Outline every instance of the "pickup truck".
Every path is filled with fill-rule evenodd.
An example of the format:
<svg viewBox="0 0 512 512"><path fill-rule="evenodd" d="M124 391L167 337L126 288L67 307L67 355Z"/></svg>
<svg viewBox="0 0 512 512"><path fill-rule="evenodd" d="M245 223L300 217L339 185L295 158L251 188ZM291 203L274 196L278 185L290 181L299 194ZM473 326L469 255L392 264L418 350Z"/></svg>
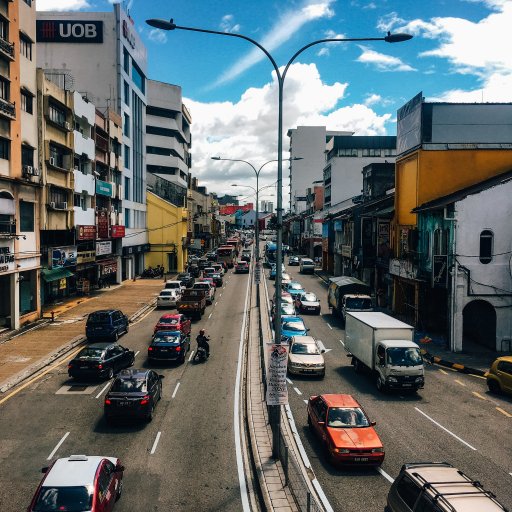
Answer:
<svg viewBox="0 0 512 512"><path fill-rule="evenodd" d="M193 284L192 290L201 290L205 292L205 296L206 304L212 304L215 298L215 288L207 281L200 281Z"/></svg>
<svg viewBox="0 0 512 512"><path fill-rule="evenodd" d="M339 314L345 323L347 312L364 312L373 311L373 304L370 295L370 287L363 282L355 278L347 276L330 278L328 290L328 303L329 307Z"/></svg>
<svg viewBox="0 0 512 512"><path fill-rule="evenodd" d="M207 291L203 289L191 288L193 289L186 289L177 303L177 308L178 312L197 319L201 318L205 311L207 299L206 297Z"/></svg>

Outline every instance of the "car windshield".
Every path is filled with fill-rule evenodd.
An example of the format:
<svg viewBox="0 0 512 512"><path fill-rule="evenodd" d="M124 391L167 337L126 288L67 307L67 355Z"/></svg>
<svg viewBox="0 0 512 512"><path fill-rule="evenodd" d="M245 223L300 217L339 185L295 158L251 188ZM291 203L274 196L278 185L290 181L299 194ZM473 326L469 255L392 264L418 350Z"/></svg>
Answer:
<svg viewBox="0 0 512 512"><path fill-rule="evenodd" d="M160 296L175 296L176 294L174 290L168 290L160 292Z"/></svg>
<svg viewBox="0 0 512 512"><path fill-rule="evenodd" d="M179 343L179 335L177 334L164 334L158 333L154 336L153 341L153 343Z"/></svg>
<svg viewBox="0 0 512 512"><path fill-rule="evenodd" d="M317 344L309 343L293 343L291 349L291 353L294 354L305 354L318 355L321 353L316 345Z"/></svg>
<svg viewBox="0 0 512 512"><path fill-rule="evenodd" d="M291 282L290 284L289 282L288 288L292 290L302 290L302 285L299 283L295 282Z"/></svg>
<svg viewBox="0 0 512 512"><path fill-rule="evenodd" d="M295 310L293 305L289 303L285 303L283 304L282 305L281 310L283 314L294 314L295 312Z"/></svg>
<svg viewBox="0 0 512 512"><path fill-rule="evenodd" d="M179 322L180 321L176 318L162 318L159 320L159 324L172 325L177 325Z"/></svg>
<svg viewBox="0 0 512 512"><path fill-rule="evenodd" d="M394 366L415 366L422 365L423 361L420 352L418 348L410 347L411 348L399 347L395 347L393 348L389 348L386 350L388 363Z"/></svg>
<svg viewBox="0 0 512 512"><path fill-rule="evenodd" d="M363 310L372 309L372 303L371 299L367 298L359 298L354 297L350 298L347 298L346 303L346 307L352 309L359 309Z"/></svg>
<svg viewBox="0 0 512 512"><path fill-rule="evenodd" d="M300 320L296 320L298 321L285 321L283 324L283 330L290 331L300 332L306 330L304 323Z"/></svg>
<svg viewBox="0 0 512 512"><path fill-rule="evenodd" d="M350 428L357 427L369 427L369 422L368 420L360 408L344 408L334 407L329 409L327 419L327 426L332 427L339 427L343 428L350 427Z"/></svg>
<svg viewBox="0 0 512 512"><path fill-rule="evenodd" d="M101 359L104 352L104 349L100 348L88 347L86 348L85 348L79 353L77 357L83 359L91 358L92 359L96 359L100 358Z"/></svg>
<svg viewBox="0 0 512 512"><path fill-rule="evenodd" d="M98 312L97 313L93 313L89 315L87 322L87 323L94 324L100 324L109 323L110 319L110 313Z"/></svg>
<svg viewBox="0 0 512 512"><path fill-rule="evenodd" d="M91 510L92 506L92 494L91 489L85 486L73 486L69 487L42 487L40 491L33 509L36 512L52 512L56 511L77 512L82 512Z"/></svg>
<svg viewBox="0 0 512 512"><path fill-rule="evenodd" d="M307 293L303 295L302 294L301 300L307 302L316 302L318 301L316 295L312 293Z"/></svg>
<svg viewBox="0 0 512 512"><path fill-rule="evenodd" d="M139 378L128 378L126 379L116 379L113 384L111 390L113 392L123 392L127 393L132 392L146 392L146 383L145 379Z"/></svg>

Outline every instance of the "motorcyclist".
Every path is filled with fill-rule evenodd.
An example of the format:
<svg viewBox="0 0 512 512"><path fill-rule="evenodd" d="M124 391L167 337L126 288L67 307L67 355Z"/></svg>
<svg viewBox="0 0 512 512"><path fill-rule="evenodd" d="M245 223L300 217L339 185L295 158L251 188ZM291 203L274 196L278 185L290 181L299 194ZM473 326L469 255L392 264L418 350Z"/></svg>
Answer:
<svg viewBox="0 0 512 512"><path fill-rule="evenodd" d="M205 330L201 329L198 336L196 337L196 341L198 345L198 347L204 348L206 352L206 356L209 357L210 351L209 341L209 337L205 335Z"/></svg>

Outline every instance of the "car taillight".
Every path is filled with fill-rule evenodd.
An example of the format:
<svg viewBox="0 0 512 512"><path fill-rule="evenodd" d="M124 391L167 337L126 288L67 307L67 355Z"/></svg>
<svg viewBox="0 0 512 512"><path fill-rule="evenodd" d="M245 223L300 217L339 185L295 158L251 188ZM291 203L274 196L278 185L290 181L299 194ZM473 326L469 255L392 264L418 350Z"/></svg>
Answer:
<svg viewBox="0 0 512 512"><path fill-rule="evenodd" d="M150 397L151 396L147 395L143 397L140 402L140 405L147 405L149 402Z"/></svg>
<svg viewBox="0 0 512 512"><path fill-rule="evenodd" d="M153 347L148 347L148 352L153 351Z"/></svg>
<svg viewBox="0 0 512 512"><path fill-rule="evenodd" d="M107 405L111 405L111 400L109 399L105 399L104 404Z"/></svg>
<svg viewBox="0 0 512 512"><path fill-rule="evenodd" d="M181 351L181 347L177 346L179 347L176 347L176 352L180 352Z"/></svg>
<svg viewBox="0 0 512 512"><path fill-rule="evenodd" d="M68 369L72 368L73 365L70 363L68 365Z"/></svg>
<svg viewBox="0 0 512 512"><path fill-rule="evenodd" d="M103 365L102 364L98 364L97 367L98 369L102 369L103 367Z"/></svg>

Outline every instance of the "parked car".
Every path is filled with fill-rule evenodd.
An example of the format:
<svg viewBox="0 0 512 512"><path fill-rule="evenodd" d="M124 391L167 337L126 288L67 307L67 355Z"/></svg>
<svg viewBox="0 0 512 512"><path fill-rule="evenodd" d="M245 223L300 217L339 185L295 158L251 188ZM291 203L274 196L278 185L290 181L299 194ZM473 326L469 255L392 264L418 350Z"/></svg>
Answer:
<svg viewBox="0 0 512 512"><path fill-rule="evenodd" d="M105 397L104 404L104 414L107 422L120 418L152 420L155 407L162 395L162 385L161 380L165 377L162 375L158 375L155 371L146 369L132 369L128 370L122 370L115 379Z"/></svg>
<svg viewBox="0 0 512 512"><path fill-rule="evenodd" d="M296 313L295 307L293 303L283 302L281 304L281 315L291 315L295 317ZM272 306L271 312L272 320L274 320L276 308L274 303Z"/></svg>
<svg viewBox="0 0 512 512"><path fill-rule="evenodd" d="M201 271L205 269L206 268L211 266L211 261L203 257L198 260L198 264L199 268Z"/></svg>
<svg viewBox="0 0 512 512"><path fill-rule="evenodd" d="M291 266L298 266L300 265L300 261L298 256L290 256L288 261L288 265Z"/></svg>
<svg viewBox="0 0 512 512"><path fill-rule="evenodd" d="M207 304L212 304L215 298L215 287L211 285L211 283L210 282L201 280L200 282L197 282L193 284L192 290L197 289L206 291L207 295L206 296L206 300Z"/></svg>
<svg viewBox="0 0 512 512"><path fill-rule="evenodd" d="M504 392L512 395L512 356L503 356L498 358L493 362L489 371L486 375L488 388L491 392L496 393Z"/></svg>
<svg viewBox="0 0 512 512"><path fill-rule="evenodd" d="M129 331L129 321L127 316L122 313L122 311L115 309L111 309L107 310L99 310L89 314L86 324L86 336L89 341L95 341L108 340L117 341L120 335Z"/></svg>
<svg viewBox="0 0 512 512"><path fill-rule="evenodd" d="M290 374L309 375L318 376L322 378L325 376L325 363L323 354L325 350L320 348L316 340L311 336L295 336L291 338L289 350L287 369Z"/></svg>
<svg viewBox="0 0 512 512"><path fill-rule="evenodd" d="M484 489L480 482L473 480L463 472L446 462L421 462L404 464L401 469L399 474L392 484L388 494L386 511L391 512L410 512L414 511L429 512L503 512L507 510L496 498L494 494Z"/></svg>
<svg viewBox="0 0 512 512"><path fill-rule="evenodd" d="M374 428L375 422L370 420L361 406L351 395L343 394L325 394L310 397L307 406L308 424L310 428L322 441L330 462L337 465L372 466L381 466L385 456L383 444Z"/></svg>
<svg viewBox="0 0 512 512"><path fill-rule="evenodd" d="M166 308L175 307L177 303L181 296L181 290L173 289L164 289L160 291L160 292L157 298L157 308Z"/></svg>
<svg viewBox="0 0 512 512"><path fill-rule="evenodd" d="M104 512L113 510L115 503L121 496L123 485L123 477L124 467L117 457L72 455L70 457L57 459L48 467L42 469L44 475L27 510L28 512L73 511Z"/></svg>
<svg viewBox="0 0 512 512"><path fill-rule="evenodd" d="M164 285L164 289L172 290L176 290L180 292L181 295L182 291L186 289L186 286L182 284L180 280L167 280Z"/></svg>
<svg viewBox="0 0 512 512"><path fill-rule="evenodd" d="M180 363L184 363L186 354L190 349L190 334L186 336L180 330L162 330L156 332L153 337L151 343L148 348L148 357L149 361L156 360L178 361Z"/></svg>
<svg viewBox="0 0 512 512"><path fill-rule="evenodd" d="M285 303L294 304L294 302L293 298L289 292L283 290L280 295L281 297L281 303L283 304ZM272 302L275 303L276 301L276 294L274 294Z"/></svg>
<svg viewBox="0 0 512 512"><path fill-rule="evenodd" d="M245 261L237 261L236 265L235 266L235 273L249 273L249 264Z"/></svg>
<svg viewBox="0 0 512 512"><path fill-rule="evenodd" d="M190 336L191 330L191 320L186 315L179 313L173 314L165 314L161 317L157 323L154 328L154 333L161 330L168 331L170 330L175 331L179 330L186 336Z"/></svg>
<svg viewBox="0 0 512 512"><path fill-rule="evenodd" d="M306 292L302 286L299 282L295 281L291 281L286 285L285 290L286 291L292 295L293 299L294 299L299 295Z"/></svg>
<svg viewBox="0 0 512 512"><path fill-rule="evenodd" d="M184 273L179 273L176 278L176 279L180 281L182 285L188 288L192 286L194 284L195 278L190 272L186 272Z"/></svg>
<svg viewBox="0 0 512 512"><path fill-rule="evenodd" d="M307 273L314 273L315 268L315 264L313 260L309 258L302 258L300 261L300 273L304 274Z"/></svg>
<svg viewBox="0 0 512 512"><path fill-rule="evenodd" d="M287 273L282 273L281 278L281 285L284 289L292 280L291 276Z"/></svg>
<svg viewBox="0 0 512 512"><path fill-rule="evenodd" d="M303 321L301 317L297 316L286 315L281 317L281 334L283 337L290 338L294 336L305 336L309 330L305 326Z"/></svg>
<svg viewBox="0 0 512 512"><path fill-rule="evenodd" d="M91 344L81 350L68 364L68 375L73 378L102 378L111 379L117 371L134 365L135 356L135 352L115 343L107 342Z"/></svg>
<svg viewBox="0 0 512 512"><path fill-rule="evenodd" d="M295 297L295 307L299 313L307 313L320 314L321 310L320 302L314 293L308 292L303 293Z"/></svg>

